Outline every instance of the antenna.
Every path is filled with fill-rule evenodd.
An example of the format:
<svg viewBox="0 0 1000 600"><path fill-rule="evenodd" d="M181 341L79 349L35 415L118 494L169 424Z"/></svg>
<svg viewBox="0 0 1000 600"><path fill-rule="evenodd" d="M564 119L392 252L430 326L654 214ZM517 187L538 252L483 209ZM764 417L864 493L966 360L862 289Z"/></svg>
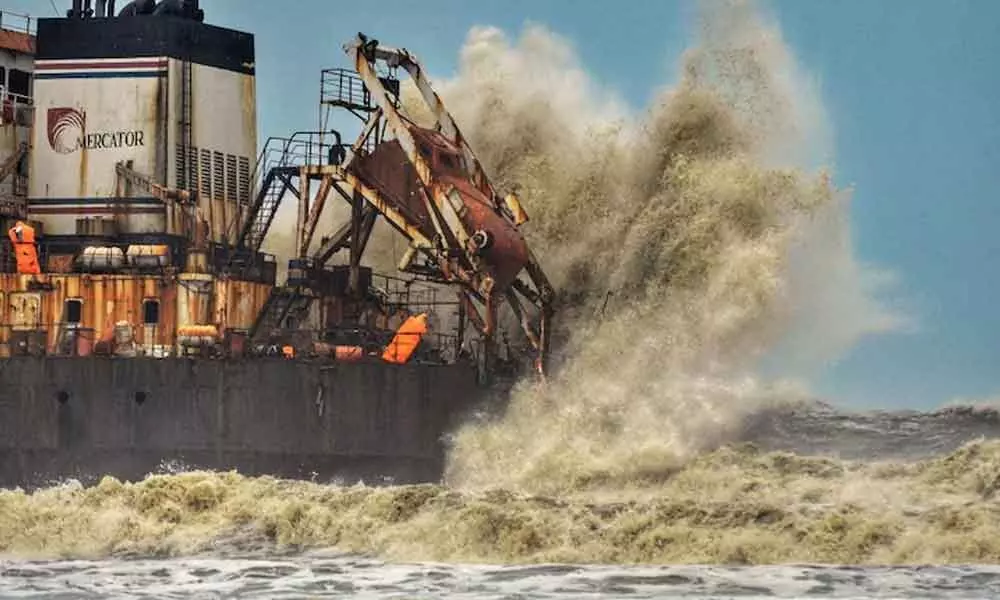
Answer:
<svg viewBox="0 0 1000 600"><path fill-rule="evenodd" d="M73 0L71 9L67 13L67 18L88 18L92 17L94 13L91 6L93 0Z"/></svg>

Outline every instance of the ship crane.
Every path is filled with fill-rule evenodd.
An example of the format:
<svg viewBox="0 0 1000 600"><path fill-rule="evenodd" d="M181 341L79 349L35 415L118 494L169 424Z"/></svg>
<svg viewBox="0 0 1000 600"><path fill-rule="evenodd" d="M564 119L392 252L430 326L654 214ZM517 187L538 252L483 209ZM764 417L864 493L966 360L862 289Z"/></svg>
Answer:
<svg viewBox="0 0 1000 600"><path fill-rule="evenodd" d="M409 243L398 269L436 283L457 287L461 311L482 337L488 354L497 336L500 307L509 305L533 352L537 371L544 373L555 293L519 228L529 219L515 194L500 195L414 56L405 50L386 47L362 34L344 47L354 69L324 70L320 104L346 109L365 123L353 144L341 144L339 132L300 132L285 140L269 140L255 170L262 185L234 229L235 245L247 254L259 251L283 199L291 195L298 200L295 243L297 264L323 268L340 249L350 251L350 291L360 298L360 260L380 214ZM263 311L250 336L278 329L290 312L304 312L309 305L308 275L290 276L289 285L273 293L275 301ZM434 121L429 127L421 125L399 109L400 81L394 76L400 69L408 73ZM351 219L337 230L317 237L326 198L334 191L351 205ZM330 145L322 140L332 134L337 141ZM270 152L272 141L282 146ZM393 75L379 76L380 69Z"/></svg>
<svg viewBox="0 0 1000 600"><path fill-rule="evenodd" d="M513 193L503 197L495 190L481 164L415 58L405 50L386 47L360 33L356 39L344 48L376 107L352 149L350 160L342 166L352 185L410 241L410 247L399 266L402 271L420 273L446 283L459 284L460 297L476 329L488 340L496 332L497 314L501 302L506 299L537 355L536 367L542 372L548 341L548 330L553 311L554 291L519 229L528 217ZM421 127L400 113L377 69L380 63L394 71L401 68L408 73L434 119L432 128ZM387 128L395 139L375 145L371 153L361 154L369 136L381 127ZM405 176L391 179L385 175L402 163Z"/></svg>

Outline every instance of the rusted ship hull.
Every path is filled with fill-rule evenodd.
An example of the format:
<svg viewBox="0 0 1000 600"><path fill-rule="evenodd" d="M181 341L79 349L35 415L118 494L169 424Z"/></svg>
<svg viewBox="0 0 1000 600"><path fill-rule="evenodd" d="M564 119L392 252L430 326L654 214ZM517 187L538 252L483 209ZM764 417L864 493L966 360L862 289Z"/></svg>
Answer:
<svg viewBox="0 0 1000 600"><path fill-rule="evenodd" d="M105 475L133 481L155 472L174 469L236 470L243 474L353 483L360 479L369 484L431 482L441 479L444 464L445 434L482 392L473 369L460 365L392 365L379 362L344 365L280 359L216 360L93 357L89 358L15 357L0 360L0 487L33 488L71 479L91 484Z"/></svg>

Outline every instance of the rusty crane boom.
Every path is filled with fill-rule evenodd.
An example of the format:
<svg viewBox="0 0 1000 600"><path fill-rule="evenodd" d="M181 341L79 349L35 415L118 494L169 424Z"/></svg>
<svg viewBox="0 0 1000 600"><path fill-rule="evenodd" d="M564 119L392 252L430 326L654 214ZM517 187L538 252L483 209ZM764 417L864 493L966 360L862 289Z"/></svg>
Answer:
<svg viewBox="0 0 1000 600"><path fill-rule="evenodd" d="M418 275L430 281L457 287L462 311L490 348L498 329L498 312L504 304L510 308L533 351L535 369L544 374L555 293L519 228L529 219L515 194L503 195L494 188L476 155L427 78L417 59L405 49L388 48L361 34L344 48L354 69L330 69L324 72L320 103L347 109L365 123L353 144L341 144L339 132L333 144L319 143L320 152L311 141L304 162L291 159L287 150L262 173L262 187L240 227L237 244L251 250L258 250L282 198L290 191L298 200L296 247L299 258L322 266L341 249L349 250L352 289L358 290L357 268L377 217L381 216L408 241L408 248L398 267L403 272ZM408 74L433 118L431 126L422 126L400 109L400 83L395 74L401 69ZM351 220L332 233L317 238L321 215L330 192L335 192L351 205Z"/></svg>

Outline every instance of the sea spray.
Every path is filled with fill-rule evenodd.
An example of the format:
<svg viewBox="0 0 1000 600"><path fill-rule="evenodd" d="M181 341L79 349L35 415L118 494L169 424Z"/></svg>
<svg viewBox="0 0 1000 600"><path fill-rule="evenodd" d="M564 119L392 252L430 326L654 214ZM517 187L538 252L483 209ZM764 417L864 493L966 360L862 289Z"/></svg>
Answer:
<svg viewBox="0 0 1000 600"><path fill-rule="evenodd" d="M563 298L558 315L559 368L543 386L526 382L515 391L503 420L468 425L456 435L449 467L448 482L459 487L504 487L558 494L611 476L616 481L673 464L719 445L747 414L772 404L796 400L756 376L758 364L802 323L825 318L821 311L802 317L795 300L803 286L790 275L790 250L809 246L803 236L819 212L836 209L837 192L826 172L807 170L790 157L814 141L808 136L820 110L814 97L802 94L796 68L776 29L748 2L709 5L702 15L700 41L683 58L680 80L663 91L648 110L639 115L622 114L613 98L592 103L594 86L575 62L567 44L538 26L529 27L516 45L494 28L471 31L456 76L440 86L443 97L496 183L518 189L533 218L525 233ZM893 321L862 285L846 286L866 313L845 315L835 329L851 343L864 334L892 329ZM853 264L850 246L833 248L842 264ZM812 280L807 291L827 288L816 274L799 269ZM836 275L857 276L859 270L843 269Z"/></svg>

